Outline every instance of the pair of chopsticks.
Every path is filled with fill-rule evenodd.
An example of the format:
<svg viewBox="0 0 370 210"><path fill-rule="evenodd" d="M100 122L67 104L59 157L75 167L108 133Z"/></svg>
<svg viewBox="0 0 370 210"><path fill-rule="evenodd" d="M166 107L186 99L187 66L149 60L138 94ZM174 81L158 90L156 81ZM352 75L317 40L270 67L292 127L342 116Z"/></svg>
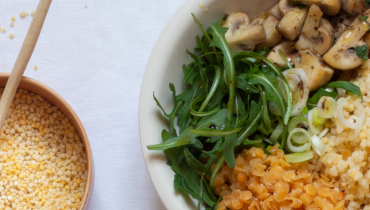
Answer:
<svg viewBox="0 0 370 210"><path fill-rule="evenodd" d="M0 131L7 117L8 112L17 90L22 77L31 57L37 42L43 25L52 0L40 0L26 37L24 41L21 49L8 80L3 94L0 101Z"/></svg>

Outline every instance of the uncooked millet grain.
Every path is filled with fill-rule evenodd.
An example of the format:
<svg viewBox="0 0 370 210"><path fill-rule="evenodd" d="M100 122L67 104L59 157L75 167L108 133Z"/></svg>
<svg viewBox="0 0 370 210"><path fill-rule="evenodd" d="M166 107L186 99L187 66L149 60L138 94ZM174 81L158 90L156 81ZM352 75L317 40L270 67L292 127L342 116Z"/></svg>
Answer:
<svg viewBox="0 0 370 210"><path fill-rule="evenodd" d="M0 209L8 210L13 209L26 209L55 210L66 209L77 210L81 204L81 201L84 195L88 176L87 171L87 159L83 144L75 129L63 113L56 107L39 95L25 90L19 89L8 113L7 119L3 128L0 133ZM0 97L5 89L0 87Z"/></svg>

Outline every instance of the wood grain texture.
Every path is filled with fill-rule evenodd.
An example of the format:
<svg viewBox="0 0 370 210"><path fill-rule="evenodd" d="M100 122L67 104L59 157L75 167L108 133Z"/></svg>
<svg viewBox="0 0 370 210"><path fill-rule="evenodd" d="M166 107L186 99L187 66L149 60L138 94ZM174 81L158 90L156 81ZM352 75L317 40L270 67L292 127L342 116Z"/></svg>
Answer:
<svg viewBox="0 0 370 210"><path fill-rule="evenodd" d="M40 0L39 4L36 11L28 32L16 61L13 68L8 81L5 88L3 95L0 101L0 128L2 128L7 117L7 114L16 92L21 79L31 57L35 47L41 31L43 25L52 0Z"/></svg>

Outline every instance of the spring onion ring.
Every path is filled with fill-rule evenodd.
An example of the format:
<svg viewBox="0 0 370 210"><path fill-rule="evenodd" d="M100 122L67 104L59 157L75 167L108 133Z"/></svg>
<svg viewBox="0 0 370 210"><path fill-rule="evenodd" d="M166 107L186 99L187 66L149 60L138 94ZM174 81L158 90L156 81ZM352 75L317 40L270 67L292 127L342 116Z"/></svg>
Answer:
<svg viewBox="0 0 370 210"><path fill-rule="evenodd" d="M313 135L310 139L312 144L312 148L316 151L319 156L321 156L326 153L327 149L326 145L325 145L317 135Z"/></svg>
<svg viewBox="0 0 370 210"><path fill-rule="evenodd" d="M325 128L320 134L318 137L321 139L322 137L326 135L326 134L329 130L329 128Z"/></svg>
<svg viewBox="0 0 370 210"><path fill-rule="evenodd" d="M346 97L348 98L340 98L338 101L337 113L339 121L344 125L350 128L354 129L356 128L356 124L354 123L349 122L348 120L344 118L343 111L343 107L344 105L350 97Z"/></svg>
<svg viewBox="0 0 370 210"><path fill-rule="evenodd" d="M277 126L273 132L271 134L270 139L272 142L276 142L283 132L284 128L284 126L283 121L279 119L279 122Z"/></svg>
<svg viewBox="0 0 370 210"><path fill-rule="evenodd" d="M355 125L354 133L350 136L349 137L350 140L352 140L356 139L359 135L362 125L361 119L358 117L354 115L351 115L349 118L354 120L356 122L354 123Z"/></svg>
<svg viewBox="0 0 370 210"><path fill-rule="evenodd" d="M313 155L312 151L308 151L310 152L302 153L297 153L285 155L285 158L286 162L291 163L297 163L306 161L311 159L312 157L313 159Z"/></svg>
<svg viewBox="0 0 370 210"><path fill-rule="evenodd" d="M308 151L311 147L311 142L309 141L300 146L294 146L292 143L292 135L297 131L294 129L293 131L289 133L289 135L287 139L287 145L288 149L292 152L297 153ZM295 128L297 129L301 129L302 128ZM305 131L306 130L302 129L303 130Z"/></svg>
<svg viewBox="0 0 370 210"><path fill-rule="evenodd" d="M337 108L337 103L334 98L325 96L324 96L322 97L321 97L318 103L317 109L318 111L318 115L322 118L326 119L331 118L333 117L335 112Z"/></svg>
<svg viewBox="0 0 370 210"><path fill-rule="evenodd" d="M309 94L309 85L308 78L304 70L300 68L293 68L283 72L283 73L285 77L288 82L292 95L292 106L291 117L299 115L306 106ZM278 82L281 89L284 85L282 80L278 80ZM287 98L286 94L287 93L283 92L284 96Z"/></svg>
<svg viewBox="0 0 370 210"><path fill-rule="evenodd" d="M308 119L309 127L311 131L314 134L318 134L322 132L320 131L321 129L320 130L316 129L315 125L313 123L313 115L315 110L317 110L317 108L313 108L315 109L310 110L308 114Z"/></svg>

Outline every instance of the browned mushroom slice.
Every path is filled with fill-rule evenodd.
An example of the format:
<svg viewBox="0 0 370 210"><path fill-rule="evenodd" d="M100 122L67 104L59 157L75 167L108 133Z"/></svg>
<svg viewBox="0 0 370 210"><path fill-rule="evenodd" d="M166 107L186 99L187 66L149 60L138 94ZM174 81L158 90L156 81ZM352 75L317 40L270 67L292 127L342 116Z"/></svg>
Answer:
<svg viewBox="0 0 370 210"><path fill-rule="evenodd" d="M265 31L263 25L259 24L252 24L249 20L248 16L244 13L233 13L226 19L222 25L223 27L227 27L229 28L225 36L227 42L230 48L231 52L238 52L248 50L254 50L256 45L260 43L265 41L266 39Z"/></svg>
<svg viewBox="0 0 370 210"><path fill-rule="evenodd" d="M342 0L342 9L348 13L356 16L361 15L366 8L364 1L365 0Z"/></svg>
<svg viewBox="0 0 370 210"><path fill-rule="evenodd" d="M357 18L355 20L346 30L339 38L335 45L324 55L324 59L328 64L336 69L343 70L350 70L359 67L363 62L361 58L359 58L355 50L355 47L365 45L365 43L362 39L365 34L369 29L369 25L367 22L363 21Z"/></svg>
<svg viewBox="0 0 370 210"><path fill-rule="evenodd" d="M334 72L333 68L325 64L324 60L320 57L321 56L316 55L309 50L302 50L298 52L298 55L293 58L292 58L291 62L295 65L295 68L301 68L305 71L309 81L309 87L310 91L311 91L315 90L324 85L328 83L332 76Z"/></svg>
<svg viewBox="0 0 370 210"><path fill-rule="evenodd" d="M276 65L277 67L282 68L286 67L287 65L286 63L279 53L279 50L281 50L289 60L293 57L295 57L297 53L296 49L294 48L295 42L290 41L286 41L274 47L270 52L267 57L267 59Z"/></svg>
<svg viewBox="0 0 370 210"><path fill-rule="evenodd" d="M307 5L310 5L315 4L319 6L325 14L330 15L335 15L339 13L341 6L341 0L289 0L295 3L299 3ZM348 0L343 0L346 1Z"/></svg>
<svg viewBox="0 0 370 210"><path fill-rule="evenodd" d="M302 30L308 12L308 8L304 8L300 9L301 8L296 8L286 13L286 15L282 18L280 22L276 27L276 28L279 32L281 34L286 38L290 40L293 40L297 38L300 34Z"/></svg>
<svg viewBox="0 0 370 210"><path fill-rule="evenodd" d="M333 28L330 22L323 18L322 17L323 14L319 6L313 4L310 8L301 34L299 39L295 46L296 50L310 49L313 53L321 55L325 54L332 46L334 38L333 35Z"/></svg>
<svg viewBox="0 0 370 210"><path fill-rule="evenodd" d="M276 26L279 21L275 16L270 15L265 21L263 25L265 30L266 36L266 41L263 42L257 45L257 49L262 49L265 47L273 47L279 43L282 38L281 34L276 30Z"/></svg>

